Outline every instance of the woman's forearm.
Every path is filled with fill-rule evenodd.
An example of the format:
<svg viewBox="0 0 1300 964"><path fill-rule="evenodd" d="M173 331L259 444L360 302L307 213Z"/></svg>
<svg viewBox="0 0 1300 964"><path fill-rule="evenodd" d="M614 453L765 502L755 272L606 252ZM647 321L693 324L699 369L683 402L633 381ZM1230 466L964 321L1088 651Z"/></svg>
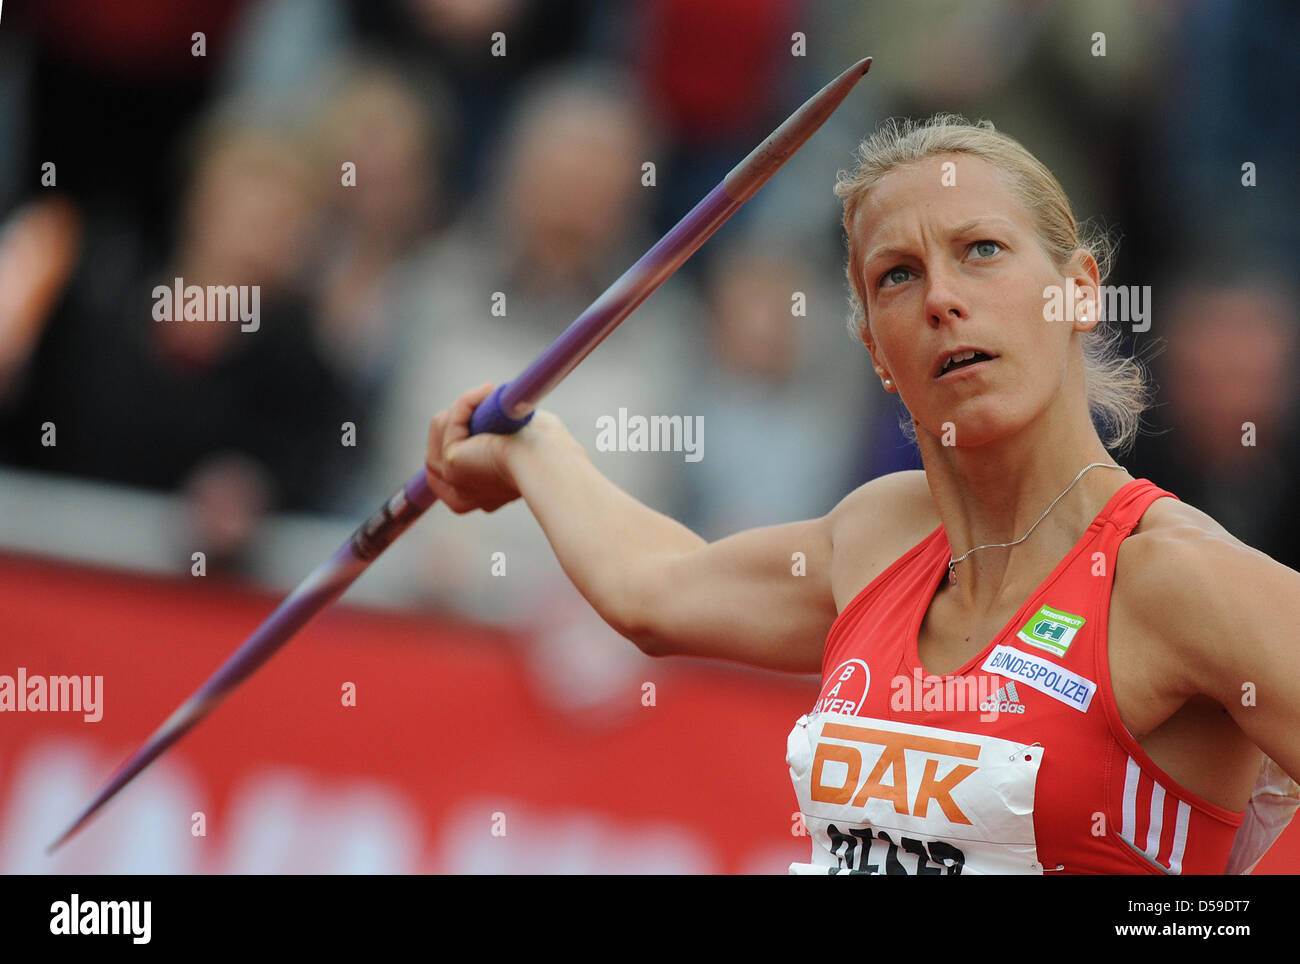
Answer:
<svg viewBox="0 0 1300 964"><path fill-rule="evenodd" d="M630 638L646 621L649 606L653 605L644 575L654 560L706 546L708 542L678 522L636 500L604 476L556 416L541 411L510 445L509 466L516 486L545 533L563 569L575 586L609 625Z"/></svg>

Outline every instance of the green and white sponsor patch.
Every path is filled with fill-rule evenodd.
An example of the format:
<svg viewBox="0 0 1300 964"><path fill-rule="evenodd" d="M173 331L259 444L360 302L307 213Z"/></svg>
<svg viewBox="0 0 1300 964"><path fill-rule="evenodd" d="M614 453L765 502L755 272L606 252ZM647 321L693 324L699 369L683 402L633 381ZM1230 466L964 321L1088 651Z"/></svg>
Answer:
<svg viewBox="0 0 1300 964"><path fill-rule="evenodd" d="M1076 633L1085 624L1085 618L1048 607L1042 606L1019 631L1017 635L1022 642L1051 652L1058 656L1064 656L1068 649Z"/></svg>

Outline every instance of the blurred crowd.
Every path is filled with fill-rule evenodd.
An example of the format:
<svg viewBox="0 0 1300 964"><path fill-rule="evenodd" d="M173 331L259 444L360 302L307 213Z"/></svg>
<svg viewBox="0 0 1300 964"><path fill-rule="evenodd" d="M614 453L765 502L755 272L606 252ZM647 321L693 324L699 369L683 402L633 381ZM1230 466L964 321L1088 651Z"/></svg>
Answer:
<svg viewBox="0 0 1300 964"><path fill-rule="evenodd" d="M953 111L994 120L1056 172L1082 217L1098 218L1122 237L1114 284L1152 286L1151 329L1128 335L1129 349L1151 359L1158 390L1147 433L1123 463L1212 514L1241 538L1296 568L1300 513L1286 486L1295 477L1297 304L1289 260L1296 234L1298 8L1282 0L1250 4L913 0L278 0L47 0L5 13L0 48L0 464L178 494L212 570L240 573L250 536L269 513L313 513L361 519L422 464L428 419L469 387L514 376L796 106L857 57L875 55L871 75L797 157L546 401L616 483L707 537L822 514L855 486L883 472L919 465L861 347L847 334L843 242L832 184L858 141L886 116ZM521 504L487 517L434 513L392 549L396 598L487 620L552 625L558 638L589 617ZM619 412L704 417L704 458L596 450L596 419ZM155 322L154 288L187 284L260 286L260 327ZM557 670L556 686L596 687ZM607 647L590 653L584 666L614 658Z"/></svg>

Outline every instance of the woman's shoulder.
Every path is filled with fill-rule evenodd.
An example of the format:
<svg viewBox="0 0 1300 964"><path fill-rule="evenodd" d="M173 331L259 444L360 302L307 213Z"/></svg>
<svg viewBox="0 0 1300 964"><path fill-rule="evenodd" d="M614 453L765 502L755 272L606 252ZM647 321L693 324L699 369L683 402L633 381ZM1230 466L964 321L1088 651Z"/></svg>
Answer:
<svg viewBox="0 0 1300 964"><path fill-rule="evenodd" d="M860 486L844 498L828 515L832 552L832 583L837 605L841 605L892 563L924 539L940 525L940 520L923 470L910 470L883 475Z"/></svg>
<svg viewBox="0 0 1300 964"><path fill-rule="evenodd" d="M833 538L837 533L845 537L882 528L896 532L917 533L919 539L941 523L923 470L907 470L882 475L859 486L841 500L828 516Z"/></svg>
<svg viewBox="0 0 1300 964"><path fill-rule="evenodd" d="M1262 581L1300 579L1298 575L1260 551L1239 540L1211 516L1187 503L1162 497L1151 503L1128 538L1121 543L1115 563L1114 594L1151 632L1175 640L1191 640L1203 635L1207 625L1222 626L1232 611L1254 595Z"/></svg>
<svg viewBox="0 0 1300 964"><path fill-rule="evenodd" d="M1225 527L1205 512L1183 501L1169 498L1158 498L1149 505L1129 536L1120 545L1116 566L1116 590L1123 588L1149 599L1154 592L1159 599L1184 594L1190 582L1200 582L1213 577L1215 568L1225 559L1239 556L1269 558L1233 536Z"/></svg>
<svg viewBox="0 0 1300 964"><path fill-rule="evenodd" d="M1173 562L1195 559L1198 552L1228 549L1257 552L1235 537L1215 519L1203 511L1183 501L1172 498L1157 498L1148 506L1129 536L1121 545L1120 556L1142 557L1143 561L1160 562L1165 553L1175 557Z"/></svg>

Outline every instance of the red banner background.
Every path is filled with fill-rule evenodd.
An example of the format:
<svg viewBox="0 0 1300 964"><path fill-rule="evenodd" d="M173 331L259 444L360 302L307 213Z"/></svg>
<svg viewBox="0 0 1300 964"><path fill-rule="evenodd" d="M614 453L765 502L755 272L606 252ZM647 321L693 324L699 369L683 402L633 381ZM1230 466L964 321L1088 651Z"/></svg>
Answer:
<svg viewBox="0 0 1300 964"><path fill-rule="evenodd" d="M335 607L321 616L187 737L118 796L95 821L51 858L42 851L118 765L215 669L272 608L276 599L212 581L140 578L11 556L0 558L0 674L103 676L103 718L94 724L73 712L0 713L0 870L6 873L661 872L784 873L790 861L808 859L808 838L793 835L797 807L784 762L786 734L817 694L817 681L688 660L659 660L623 699L577 714L540 697L520 658L521 640L476 626ZM1293 825L1256 870L1258 874L1300 870L1300 832ZM345 683L356 685L356 706L342 705ZM643 683L654 682L654 706L643 705Z"/></svg>

